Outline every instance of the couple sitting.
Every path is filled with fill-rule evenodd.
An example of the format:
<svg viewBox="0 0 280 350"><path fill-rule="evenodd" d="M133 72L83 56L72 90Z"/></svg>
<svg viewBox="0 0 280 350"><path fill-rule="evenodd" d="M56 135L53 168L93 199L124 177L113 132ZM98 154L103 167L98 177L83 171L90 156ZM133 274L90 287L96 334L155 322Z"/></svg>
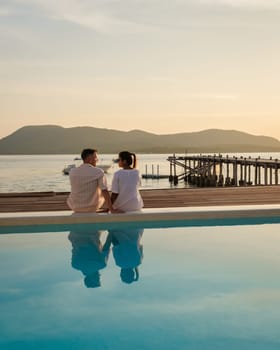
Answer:
<svg viewBox="0 0 280 350"><path fill-rule="evenodd" d="M104 171L96 166L98 160L97 151L93 149L84 149L81 154L83 163L80 167L72 169L69 174L71 187L71 193L67 201L68 206L75 212L97 212L108 211L115 213L141 210L143 206L143 202L138 189L141 181L139 172L136 168L136 154L125 151L119 153L119 166L121 169L114 174L112 182L111 195L109 194L107 182Z"/></svg>

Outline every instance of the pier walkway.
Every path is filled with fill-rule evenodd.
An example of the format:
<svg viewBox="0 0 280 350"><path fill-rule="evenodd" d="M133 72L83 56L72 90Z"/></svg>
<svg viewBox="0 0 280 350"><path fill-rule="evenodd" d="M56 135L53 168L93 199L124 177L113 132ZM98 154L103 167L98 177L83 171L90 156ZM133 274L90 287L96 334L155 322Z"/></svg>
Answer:
<svg viewBox="0 0 280 350"><path fill-rule="evenodd" d="M229 187L207 188L168 189L141 190L141 194L146 208L159 208L182 207L211 206L244 205L280 204L280 186L252 186L248 187ZM67 206L66 201L68 194L67 192L37 192L33 193L14 193L0 194L0 212L21 212L44 211L51 211L70 210Z"/></svg>

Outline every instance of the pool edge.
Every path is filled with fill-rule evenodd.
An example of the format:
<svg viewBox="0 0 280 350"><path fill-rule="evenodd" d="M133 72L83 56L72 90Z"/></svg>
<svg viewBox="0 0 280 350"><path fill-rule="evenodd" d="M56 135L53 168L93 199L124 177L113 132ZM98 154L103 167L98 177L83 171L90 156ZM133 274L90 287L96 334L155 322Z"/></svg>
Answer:
<svg viewBox="0 0 280 350"><path fill-rule="evenodd" d="M265 217L280 217L280 205L257 205L255 206L238 206L202 207L180 208L152 209L154 210L145 209L141 212L135 212L119 214L104 214L86 213L78 214L66 212L58 213L59 212L33 213L8 213L0 215L0 227L10 226L58 225L95 223L99 224L104 223L146 222L161 221L183 221L217 219L254 218Z"/></svg>

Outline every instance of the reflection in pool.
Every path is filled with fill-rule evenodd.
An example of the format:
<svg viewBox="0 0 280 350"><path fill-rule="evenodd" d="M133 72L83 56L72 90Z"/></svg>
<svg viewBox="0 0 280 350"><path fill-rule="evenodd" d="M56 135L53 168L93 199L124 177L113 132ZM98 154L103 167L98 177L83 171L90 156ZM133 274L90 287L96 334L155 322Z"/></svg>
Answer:
<svg viewBox="0 0 280 350"><path fill-rule="evenodd" d="M139 243L145 229L139 228L134 228L110 229L108 234L107 232L98 230L91 229L88 227L81 227L71 231L68 237L72 245L72 266L73 268L81 271L84 276L84 283L86 287L91 288L101 287L101 275L100 270L104 269L107 265L111 245L113 245L112 251L115 262L115 264L121 268L120 277L122 281L129 284L138 280L139 278L139 271L138 266L141 264L143 256L143 246ZM101 240L101 235L107 235L104 245Z"/></svg>
<svg viewBox="0 0 280 350"><path fill-rule="evenodd" d="M262 225L202 227L147 228L139 227L118 227L102 230L94 225L86 227L71 226L68 231L43 233L0 234L0 349L92 349L96 350L113 349L169 349L241 350L246 349L268 350L280 348L280 281L279 277L280 255L280 225L276 224Z"/></svg>

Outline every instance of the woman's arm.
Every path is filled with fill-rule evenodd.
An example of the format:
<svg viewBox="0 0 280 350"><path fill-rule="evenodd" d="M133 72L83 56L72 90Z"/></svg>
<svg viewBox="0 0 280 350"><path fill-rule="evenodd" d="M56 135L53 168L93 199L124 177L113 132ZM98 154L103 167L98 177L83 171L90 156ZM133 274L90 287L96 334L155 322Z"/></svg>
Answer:
<svg viewBox="0 0 280 350"><path fill-rule="evenodd" d="M112 193L111 196L111 203L113 204L117 198L118 197L118 193Z"/></svg>

